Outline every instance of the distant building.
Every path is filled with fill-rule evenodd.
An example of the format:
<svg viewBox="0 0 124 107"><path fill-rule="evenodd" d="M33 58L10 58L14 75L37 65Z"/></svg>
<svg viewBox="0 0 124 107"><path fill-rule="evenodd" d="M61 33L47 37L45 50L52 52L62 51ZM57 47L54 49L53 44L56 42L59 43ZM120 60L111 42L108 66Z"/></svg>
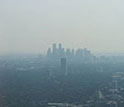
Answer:
<svg viewBox="0 0 124 107"><path fill-rule="evenodd" d="M65 75L66 75L67 72L66 71L67 65L66 58L61 58L61 73Z"/></svg>
<svg viewBox="0 0 124 107"><path fill-rule="evenodd" d="M58 62L60 58L66 57L68 60L69 61L71 61L74 62L72 61L77 62L84 62L84 63L93 61L94 56L93 56L89 50L85 48L83 49L81 48L76 50L68 48L67 49L62 47L62 44L60 43L59 42L58 47L56 43L55 43L51 45L53 46L52 47L48 49L47 54L47 56L48 58L53 60L53 58L55 62L56 61L58 60Z"/></svg>
<svg viewBox="0 0 124 107"><path fill-rule="evenodd" d="M51 53L51 48L48 48L47 55L49 58L51 56L52 52Z"/></svg>
<svg viewBox="0 0 124 107"><path fill-rule="evenodd" d="M63 44L59 43L59 48L60 52L62 49L62 45Z"/></svg>
<svg viewBox="0 0 124 107"><path fill-rule="evenodd" d="M71 55L71 52L69 48L67 48L66 51L66 56L68 59Z"/></svg>
<svg viewBox="0 0 124 107"><path fill-rule="evenodd" d="M57 49L56 46L55 42L52 46L52 49L53 55L57 55L56 54Z"/></svg>

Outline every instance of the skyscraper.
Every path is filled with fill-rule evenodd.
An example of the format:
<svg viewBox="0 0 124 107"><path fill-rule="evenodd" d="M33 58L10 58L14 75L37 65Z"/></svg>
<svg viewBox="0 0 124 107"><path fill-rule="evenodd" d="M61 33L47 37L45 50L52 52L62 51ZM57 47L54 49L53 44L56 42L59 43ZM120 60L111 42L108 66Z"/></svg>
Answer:
<svg viewBox="0 0 124 107"><path fill-rule="evenodd" d="M66 58L61 58L61 73L65 75L66 75L66 69L67 67L66 62Z"/></svg>
<svg viewBox="0 0 124 107"><path fill-rule="evenodd" d="M62 45L63 44L59 43L59 50L62 50Z"/></svg>
<svg viewBox="0 0 124 107"><path fill-rule="evenodd" d="M52 46L52 52L55 57L56 55L57 48L55 42Z"/></svg>
<svg viewBox="0 0 124 107"><path fill-rule="evenodd" d="M51 48L48 48L47 55L49 58L51 55Z"/></svg>

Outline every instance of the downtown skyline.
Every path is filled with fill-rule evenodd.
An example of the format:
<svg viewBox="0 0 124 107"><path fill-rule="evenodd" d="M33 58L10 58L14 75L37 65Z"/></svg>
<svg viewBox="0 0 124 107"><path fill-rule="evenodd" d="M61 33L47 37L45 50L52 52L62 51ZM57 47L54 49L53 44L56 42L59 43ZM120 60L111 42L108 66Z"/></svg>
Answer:
<svg viewBox="0 0 124 107"><path fill-rule="evenodd" d="M123 9L124 11L123 4L124 2L121 0L116 0L110 1L104 0L93 0L95 1L87 0L88 1L82 0L77 1L73 0L62 0L64 1L57 0L47 1L49 0L42 1L44 0L40 0L32 1L34 0L27 1L29 0L24 0L18 1L14 0L8 1L0 0L0 12L1 16L0 21L0 53L42 53L42 54L46 53L48 46L53 43L57 43L61 42L66 48L89 48L92 52L96 52L101 53L101 52L108 53L124 53L123 45L124 41L124 36L123 38L124 33L123 28L124 24L123 19L124 15L123 14Z"/></svg>

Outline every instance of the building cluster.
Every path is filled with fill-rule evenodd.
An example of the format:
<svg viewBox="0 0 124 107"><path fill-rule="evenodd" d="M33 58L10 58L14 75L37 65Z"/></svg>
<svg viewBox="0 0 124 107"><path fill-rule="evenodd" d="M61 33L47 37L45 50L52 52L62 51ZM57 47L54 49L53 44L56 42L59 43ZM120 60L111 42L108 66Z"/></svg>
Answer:
<svg viewBox="0 0 124 107"><path fill-rule="evenodd" d="M47 52L47 57L52 58L59 58L59 59L64 57L68 59L68 58L71 59L75 59L86 58L84 59L88 58L88 59L92 57L93 56L90 51L85 48L83 49L77 49L76 51L73 49L71 49L67 48L68 49L63 48L61 43L59 43L58 48L55 42L52 46L52 48L49 48Z"/></svg>
<svg viewBox="0 0 124 107"><path fill-rule="evenodd" d="M52 106L57 107L123 107L124 105L124 96L123 98L124 92L123 94L124 90L123 86L124 78L124 73L122 72L115 72L117 73L113 73L112 78L112 80L103 87L101 88L97 91L95 96L94 97L90 97L87 101L81 104L77 105L65 103L48 103L48 107L54 107Z"/></svg>

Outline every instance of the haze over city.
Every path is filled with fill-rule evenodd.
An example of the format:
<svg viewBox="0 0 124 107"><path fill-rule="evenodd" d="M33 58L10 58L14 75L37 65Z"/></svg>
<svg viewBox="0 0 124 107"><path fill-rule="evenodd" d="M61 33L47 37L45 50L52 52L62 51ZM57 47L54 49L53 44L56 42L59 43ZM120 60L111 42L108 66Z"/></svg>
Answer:
<svg viewBox="0 0 124 107"><path fill-rule="evenodd" d="M124 10L124 6L123 8L124 1L120 0L34 0L0 0L0 53L45 53L48 47L53 43L61 43L67 48L87 48L94 52L107 52L124 53L124 47L123 49L124 39L124 29L123 31L124 24L124 20L123 22L124 16L123 12Z"/></svg>
<svg viewBox="0 0 124 107"><path fill-rule="evenodd" d="M124 1L120 0L0 0L0 107L124 107L124 38Z"/></svg>

